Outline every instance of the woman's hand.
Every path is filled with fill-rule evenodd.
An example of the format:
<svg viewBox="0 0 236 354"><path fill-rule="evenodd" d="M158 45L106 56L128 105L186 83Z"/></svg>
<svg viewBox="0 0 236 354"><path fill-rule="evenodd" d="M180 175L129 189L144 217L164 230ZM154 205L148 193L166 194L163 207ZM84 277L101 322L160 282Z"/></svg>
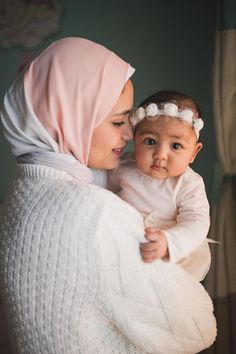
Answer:
<svg viewBox="0 0 236 354"><path fill-rule="evenodd" d="M168 244L164 233L162 229L156 228L146 228L145 231L146 232L145 236L146 238L149 242L145 243L141 243L140 248L141 255L144 262L149 263L150 263L158 259L169 256L168 248Z"/></svg>

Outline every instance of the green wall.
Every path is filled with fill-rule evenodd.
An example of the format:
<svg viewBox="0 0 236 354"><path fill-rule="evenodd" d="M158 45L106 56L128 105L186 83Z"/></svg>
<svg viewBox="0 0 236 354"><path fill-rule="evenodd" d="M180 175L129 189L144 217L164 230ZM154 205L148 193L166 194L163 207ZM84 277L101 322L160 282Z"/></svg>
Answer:
<svg viewBox="0 0 236 354"><path fill-rule="evenodd" d="M212 0L177 0L153 0L139 1L129 0L123 1L105 0L101 1L76 0L64 2L64 13L61 30L56 34L45 40L41 46L29 52L35 55L55 39L67 36L81 36L98 42L113 50L134 66L136 70L133 80L136 90L135 104L148 95L160 89L174 89L181 90L195 97L202 109L205 127L201 136L204 147L193 166L204 178L209 198L211 199L213 174L216 157L214 135L212 104L212 84L216 3ZM0 48L0 100L16 75L19 62L28 51L19 48L6 50ZM1 166L0 179L0 201L1 201L15 174L15 161L10 152L7 144L0 134L0 162Z"/></svg>

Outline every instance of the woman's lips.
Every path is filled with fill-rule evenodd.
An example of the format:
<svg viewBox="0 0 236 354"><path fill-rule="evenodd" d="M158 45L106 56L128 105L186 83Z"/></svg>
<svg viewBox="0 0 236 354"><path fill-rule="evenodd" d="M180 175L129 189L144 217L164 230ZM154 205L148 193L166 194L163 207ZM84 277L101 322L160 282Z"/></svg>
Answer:
<svg viewBox="0 0 236 354"><path fill-rule="evenodd" d="M124 148L125 147L121 147L117 148L113 148L112 150L115 155L119 157L123 154Z"/></svg>

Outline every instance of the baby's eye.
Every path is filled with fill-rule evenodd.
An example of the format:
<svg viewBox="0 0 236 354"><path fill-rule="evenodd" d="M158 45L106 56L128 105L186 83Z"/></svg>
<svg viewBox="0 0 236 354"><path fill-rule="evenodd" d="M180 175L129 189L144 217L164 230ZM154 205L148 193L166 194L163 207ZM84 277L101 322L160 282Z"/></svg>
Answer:
<svg viewBox="0 0 236 354"><path fill-rule="evenodd" d="M182 149L182 145L179 143L173 143L172 145L171 143L171 148L174 150L181 150Z"/></svg>
<svg viewBox="0 0 236 354"><path fill-rule="evenodd" d="M157 142L153 139L151 138L146 138L144 141L145 144L148 145L155 145L156 143Z"/></svg>
<svg viewBox="0 0 236 354"><path fill-rule="evenodd" d="M126 123L123 121L118 121L120 122L115 122L111 123L115 126L119 126L118 127L123 125Z"/></svg>

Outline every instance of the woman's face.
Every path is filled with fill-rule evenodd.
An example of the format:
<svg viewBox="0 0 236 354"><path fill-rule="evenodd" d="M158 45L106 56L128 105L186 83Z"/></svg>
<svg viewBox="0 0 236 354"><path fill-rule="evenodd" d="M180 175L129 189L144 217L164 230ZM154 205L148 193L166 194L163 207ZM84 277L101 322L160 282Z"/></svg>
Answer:
<svg viewBox="0 0 236 354"><path fill-rule="evenodd" d="M129 121L129 117L133 104L133 86L131 80L128 80L118 100L110 113L106 118L99 126L95 128L92 137L88 161L88 166L93 168L102 169L114 169L119 163L120 158L128 141L132 139L133 137L132 129Z"/></svg>

